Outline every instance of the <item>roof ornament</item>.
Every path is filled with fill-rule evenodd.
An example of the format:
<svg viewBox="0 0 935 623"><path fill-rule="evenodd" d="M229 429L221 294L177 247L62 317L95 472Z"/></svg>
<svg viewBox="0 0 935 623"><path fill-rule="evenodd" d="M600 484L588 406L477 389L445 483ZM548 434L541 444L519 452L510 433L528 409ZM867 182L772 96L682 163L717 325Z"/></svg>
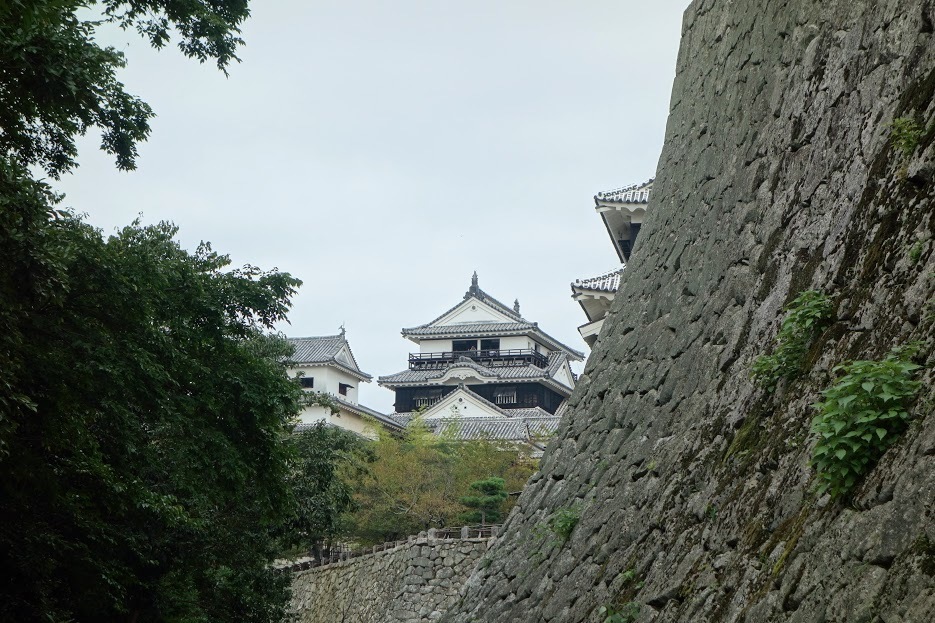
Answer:
<svg viewBox="0 0 935 623"><path fill-rule="evenodd" d="M517 297L514 302L513 309L516 314L520 314L520 304Z"/></svg>
<svg viewBox="0 0 935 623"><path fill-rule="evenodd" d="M345 337L346 331L344 323L342 323L339 328L340 329L340 333L339 333L341 337Z"/></svg>
<svg viewBox="0 0 935 623"><path fill-rule="evenodd" d="M471 280L471 285L469 289L466 293L464 297L466 299L472 296L480 298L480 291L478 283L478 276L476 270L473 273Z"/></svg>

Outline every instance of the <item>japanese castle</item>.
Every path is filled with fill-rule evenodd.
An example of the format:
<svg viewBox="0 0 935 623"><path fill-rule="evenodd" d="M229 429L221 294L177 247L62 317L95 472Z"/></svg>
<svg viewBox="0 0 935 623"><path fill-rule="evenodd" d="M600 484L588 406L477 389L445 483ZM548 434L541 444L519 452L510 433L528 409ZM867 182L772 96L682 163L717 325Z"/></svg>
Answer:
<svg viewBox="0 0 935 623"><path fill-rule="evenodd" d="M633 185L597 194L594 198L596 211L602 218L620 262L619 266L598 276L577 280L571 284L572 298L580 304L588 321L579 327L579 332L589 347L593 348L596 342L605 318L620 284L622 274L625 268L646 214L654 180L650 179L642 184Z"/></svg>
<svg viewBox="0 0 935 623"><path fill-rule="evenodd" d="M520 315L518 300L510 308L482 290L475 271L464 299L428 323L402 330L402 335L419 346L419 350L410 354L407 370L378 378L378 384L395 392L395 414L388 416L403 425L419 414L429 428L437 432L446 431L458 438L489 437L534 443L550 436L556 429L566 400L576 385L570 362L583 360L584 354L563 344Z"/></svg>

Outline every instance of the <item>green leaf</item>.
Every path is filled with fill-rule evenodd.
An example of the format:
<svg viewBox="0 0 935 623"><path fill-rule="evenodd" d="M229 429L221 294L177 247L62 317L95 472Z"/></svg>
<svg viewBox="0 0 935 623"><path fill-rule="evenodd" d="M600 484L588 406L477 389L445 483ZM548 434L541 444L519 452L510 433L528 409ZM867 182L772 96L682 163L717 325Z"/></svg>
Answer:
<svg viewBox="0 0 935 623"><path fill-rule="evenodd" d="M856 400L858 396L855 394L851 394L841 398L838 402L841 408L845 408L851 403Z"/></svg>

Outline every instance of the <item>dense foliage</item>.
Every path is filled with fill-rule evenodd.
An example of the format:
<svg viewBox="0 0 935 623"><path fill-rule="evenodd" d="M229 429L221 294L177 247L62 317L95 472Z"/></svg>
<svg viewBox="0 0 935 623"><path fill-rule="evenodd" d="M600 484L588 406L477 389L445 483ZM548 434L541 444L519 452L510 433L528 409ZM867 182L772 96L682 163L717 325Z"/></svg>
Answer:
<svg viewBox="0 0 935 623"><path fill-rule="evenodd" d="M359 508L353 496L352 483L358 481L374 458L368 442L354 433L319 422L309 429L291 436L288 442L294 447L295 461L290 472L290 485L295 498L294 514L284 525L282 533L283 545L319 555L340 537L346 537L345 515Z"/></svg>
<svg viewBox="0 0 935 623"><path fill-rule="evenodd" d="M911 361L911 357L919 349L896 349L882 361L855 361L836 366L834 371L842 376L831 386L822 392L825 399L814 406L819 410L812 423L812 431L819 437L813 452L812 465L817 471L820 493L829 492L833 498L849 492L864 474L869 471L906 428L910 417L907 406L920 388L920 383L911 379L920 366Z"/></svg>
<svg viewBox="0 0 935 623"><path fill-rule="evenodd" d="M372 444L375 460L362 480L355 485L359 509L350 518L349 537L361 543L380 543L393 540L431 528L458 525L465 510L460 498L471 493L471 483L492 477L503 478L506 492L519 492L535 469L535 463L515 446L488 440L455 441L434 435L416 421L402 438L384 433ZM506 500L504 513L508 512L512 500Z"/></svg>
<svg viewBox="0 0 935 623"><path fill-rule="evenodd" d="M283 586L265 567L273 552L272 531L290 510L286 482L287 448L279 441L296 411L299 389L286 378L278 359L288 353L286 344L262 332L282 317L297 281L286 275L252 269L225 271L227 260L204 245L191 255L173 242L174 228L165 224L152 227L130 226L108 240L76 219L64 215L44 230L54 287L3 311L15 321L6 337L11 366L4 366L4 385L12 390L3 413L0 530L0 620L108 620L125 615L139 620L274 620Z"/></svg>
<svg viewBox="0 0 935 623"><path fill-rule="evenodd" d="M102 149L114 155L118 168L132 169L138 142L149 134L150 107L124 90L115 73L124 63L121 52L96 44L95 29L107 20L137 30L159 48L175 33L183 53L201 61L214 59L223 70L235 57L239 25L247 14L245 0L13 0L0 4L0 249L0 467L0 621L277 621L283 612L285 578L269 570L276 530L294 511L288 488L289 446L281 441L297 408L301 390L286 378L280 362L289 348L267 333L284 315L297 282L288 275L247 267L231 271L227 259L203 245L192 254L179 248L172 225L131 225L109 239L57 205L60 200L32 172L55 177L75 167L75 139L93 127L102 131Z"/></svg>

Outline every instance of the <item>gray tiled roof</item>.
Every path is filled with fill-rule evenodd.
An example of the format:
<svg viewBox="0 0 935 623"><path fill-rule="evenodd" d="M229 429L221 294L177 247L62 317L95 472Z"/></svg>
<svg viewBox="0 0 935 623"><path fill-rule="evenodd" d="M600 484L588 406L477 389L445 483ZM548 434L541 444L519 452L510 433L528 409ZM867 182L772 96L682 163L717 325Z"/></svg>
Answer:
<svg viewBox="0 0 935 623"><path fill-rule="evenodd" d="M346 343L346 339L342 334L337 335L295 338L288 338L289 343L293 345L295 349L291 359L297 363L324 363L332 360Z"/></svg>
<svg viewBox="0 0 935 623"><path fill-rule="evenodd" d="M648 203L651 194L654 178L650 178L649 180L641 184L636 184L608 191L600 192L595 196L595 203L605 202L624 203Z"/></svg>
<svg viewBox="0 0 935 623"><path fill-rule="evenodd" d="M571 286L578 289L608 292L616 292L619 287L621 276L626 266L623 266L612 270L596 277L576 280Z"/></svg>
<svg viewBox="0 0 935 623"><path fill-rule="evenodd" d="M403 329L404 335L433 336L446 334L457 335L469 335L487 333L505 333L530 330L536 328L536 324L525 322L485 322L481 323L467 323L454 325L438 326L423 325L418 327Z"/></svg>
<svg viewBox="0 0 935 623"><path fill-rule="evenodd" d="M520 381L530 381L550 379L555 376L568 360L566 353L560 351L550 352L548 368L542 369L530 364L514 366L506 366L488 367L469 360L459 362L445 368L426 370L404 370L395 374L378 377L378 383L391 386L407 384L423 383L440 378L453 366L464 366L472 368L487 377Z"/></svg>
<svg viewBox="0 0 935 623"><path fill-rule="evenodd" d="M343 332L337 335L288 338L289 343L294 346L294 354L287 359L291 363L309 365L315 365L328 364L337 366L364 380L368 381L372 379L371 375L363 372L359 367ZM335 358L346 345L353 365L349 365Z"/></svg>
<svg viewBox="0 0 935 623"><path fill-rule="evenodd" d="M401 428L397 421L387 415L360 404L354 404L347 401L339 396L329 396L343 407L353 412L374 418L379 422L392 428Z"/></svg>
<svg viewBox="0 0 935 623"><path fill-rule="evenodd" d="M446 434L460 440L473 439L492 439L506 441L524 441L537 440L554 435L558 427L561 418L550 414L538 407L534 409L511 410L511 414L521 411L529 414L498 417L467 417L424 420L426 427L437 434ZM412 413L396 414L395 418L401 423L407 424L414 418Z"/></svg>
<svg viewBox="0 0 935 623"><path fill-rule="evenodd" d="M524 441L552 436L557 430L560 418L548 415L544 417L503 417L453 418L442 420L435 420L433 430L438 434L446 434L458 439L494 439L508 441Z"/></svg>

